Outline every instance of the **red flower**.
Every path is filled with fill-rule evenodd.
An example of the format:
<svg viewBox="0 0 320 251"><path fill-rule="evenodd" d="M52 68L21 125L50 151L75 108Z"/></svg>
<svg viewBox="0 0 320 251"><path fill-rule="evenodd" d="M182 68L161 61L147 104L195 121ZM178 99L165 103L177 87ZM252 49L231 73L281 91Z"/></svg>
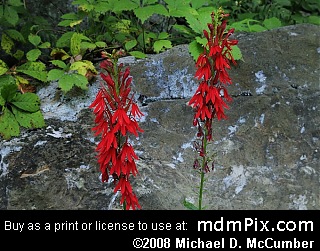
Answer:
<svg viewBox="0 0 320 251"><path fill-rule="evenodd" d="M200 79L203 77L206 82L211 76L211 69L209 60L206 54L202 53L198 58L197 62L196 63L196 67L198 67L197 72L196 70L195 77L199 79Z"/></svg>
<svg viewBox="0 0 320 251"><path fill-rule="evenodd" d="M130 183L128 180L127 176L122 176L124 177L120 177L119 181L115 188L114 187L114 192L120 191L122 195L120 202L122 205L125 201L126 203L126 210L129 210L131 207L134 211L137 207L138 208L140 209L141 207L136 196L132 191L132 188Z"/></svg>
<svg viewBox="0 0 320 251"><path fill-rule="evenodd" d="M116 60L108 54L104 52L103 56L108 58L100 64L101 68L105 70L108 74L100 73L103 82L100 89L97 94L95 99L89 107L92 108L95 115L95 121L96 125L92 128L96 136L101 134L101 140L96 147L98 162L102 176L102 182L108 181L110 175L114 176L116 185L115 192L120 189L122 196L120 202L122 205L126 200L126 209L133 208L141 208L136 197L132 192L132 188L128 179L131 174L135 176L138 172L135 162L138 158L134 151L132 146L128 142L128 138L130 134L138 136L138 132L144 132L139 126L136 118L140 118L143 114L133 100L133 95L129 97L131 91L130 86L132 79L129 68L122 71L122 64L118 66Z"/></svg>

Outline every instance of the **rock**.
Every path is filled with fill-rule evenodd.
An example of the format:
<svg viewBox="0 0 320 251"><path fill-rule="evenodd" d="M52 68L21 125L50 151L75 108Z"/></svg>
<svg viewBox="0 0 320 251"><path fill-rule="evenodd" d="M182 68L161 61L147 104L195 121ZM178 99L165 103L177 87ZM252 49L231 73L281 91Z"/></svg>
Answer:
<svg viewBox="0 0 320 251"><path fill-rule="evenodd" d="M319 176L320 126L319 105L320 84L319 80L320 62L320 33L317 25L301 24L258 33L242 33L236 34L243 57L229 72L233 82L227 89L234 99L227 111L228 120L214 121L213 131L214 141L208 148L214 155L215 169L207 174L203 204L208 209L320 209ZM113 193L113 183L101 183L95 150L97 140L90 129L94 126L92 112L88 107L97 92L99 84L96 80L86 92L72 92L64 96L57 91L55 83L40 88L37 93L41 99L41 108L46 120L46 128L34 130L24 130L20 136L0 143L0 209L96 209L100 210L119 209L119 195ZM183 201L196 202L200 175L192 167L195 154L192 146L197 131L192 125L193 111L187 104L196 87L194 62L188 51L188 45L180 45L160 54L137 60L131 57L121 59L126 66L130 66L134 90L144 116L139 125L145 130L137 138L133 138L132 143L140 159L137 163L139 174L131 179L133 186L143 210L169 209L184 209Z"/></svg>

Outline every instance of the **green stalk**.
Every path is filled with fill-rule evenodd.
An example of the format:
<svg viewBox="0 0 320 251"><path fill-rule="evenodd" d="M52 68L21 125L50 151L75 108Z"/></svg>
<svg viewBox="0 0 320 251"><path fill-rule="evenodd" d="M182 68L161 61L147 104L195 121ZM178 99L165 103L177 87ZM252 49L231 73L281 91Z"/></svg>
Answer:
<svg viewBox="0 0 320 251"><path fill-rule="evenodd" d="M200 178L200 185L199 196L199 200L198 209L201 210L202 210L202 204L203 192L205 172L206 162L206 157L207 139L207 128L205 128L205 132L202 140L203 142L203 150L204 156L202 158L202 164Z"/></svg>

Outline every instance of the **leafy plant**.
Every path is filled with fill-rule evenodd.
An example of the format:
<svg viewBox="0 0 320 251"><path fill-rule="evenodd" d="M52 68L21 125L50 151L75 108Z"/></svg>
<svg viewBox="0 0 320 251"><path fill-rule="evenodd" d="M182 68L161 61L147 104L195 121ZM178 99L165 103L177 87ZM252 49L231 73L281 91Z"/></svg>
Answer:
<svg viewBox="0 0 320 251"><path fill-rule="evenodd" d="M53 81L58 80L58 85L61 89L65 93L71 90L75 86L76 86L84 90L88 88L88 84L91 79L97 75L97 71L95 67L91 61L83 59L84 54L89 50L93 50L101 47L105 47L105 43L99 42L94 43L87 37L80 33L74 32L68 32L63 34L57 42L58 48L52 49L50 56L55 59L50 62L57 68L51 69L48 73L48 81ZM68 48L69 50L69 54L63 49Z"/></svg>
<svg viewBox="0 0 320 251"><path fill-rule="evenodd" d="M14 136L18 136L20 133L20 126L28 129L40 128L45 126L44 118L40 110L40 101L39 97L35 94L30 92L24 93L17 92L17 88L15 84L11 82L8 83L10 84L0 85L0 133L4 139L9 139Z"/></svg>

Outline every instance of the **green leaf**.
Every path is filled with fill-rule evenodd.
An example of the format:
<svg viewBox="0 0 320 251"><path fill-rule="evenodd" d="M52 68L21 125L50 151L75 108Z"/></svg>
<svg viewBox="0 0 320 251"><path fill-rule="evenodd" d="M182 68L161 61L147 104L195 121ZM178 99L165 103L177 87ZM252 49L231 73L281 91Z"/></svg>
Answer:
<svg viewBox="0 0 320 251"><path fill-rule="evenodd" d="M69 13L68 13L61 16L62 19L77 20L79 18L77 14L73 12Z"/></svg>
<svg viewBox="0 0 320 251"><path fill-rule="evenodd" d="M16 10L10 6L4 6L4 17L8 23L9 23L14 26L18 23L19 19L19 18L18 14Z"/></svg>
<svg viewBox="0 0 320 251"><path fill-rule="evenodd" d="M5 108L2 115L0 117L0 133L4 139L8 140L9 139L14 136L18 136L20 132L20 130L19 125L14 116L9 110L10 109Z"/></svg>
<svg viewBox="0 0 320 251"><path fill-rule="evenodd" d="M41 111L33 112L34 113L29 112L25 112L18 109L14 107L12 107L12 110L16 120L19 124L21 126L29 129L36 128L40 128L45 126L45 122L42 114Z"/></svg>
<svg viewBox="0 0 320 251"><path fill-rule="evenodd" d="M231 53L235 61L236 60L241 60L242 58L242 54L240 49L237 45L233 45L232 48L232 49Z"/></svg>
<svg viewBox="0 0 320 251"><path fill-rule="evenodd" d="M252 25L251 24L249 28L251 32L261 32L266 30L266 28L260 25L256 24Z"/></svg>
<svg viewBox="0 0 320 251"><path fill-rule="evenodd" d="M197 42L198 41L195 41L195 40L190 43L189 44L189 51L194 60L194 61L198 61L197 60L199 56L203 51L203 49L202 45Z"/></svg>
<svg viewBox="0 0 320 251"><path fill-rule="evenodd" d="M198 208L193 204L185 200L184 201L183 203L186 208L190 210L198 210Z"/></svg>
<svg viewBox="0 0 320 251"><path fill-rule="evenodd" d="M84 50L93 50L98 46L94 43L88 42L84 41L86 42L81 42L81 46L80 48Z"/></svg>
<svg viewBox="0 0 320 251"><path fill-rule="evenodd" d="M18 72L21 72L34 78L43 82L45 82L47 81L47 77L46 66L41 62L28 62L16 68L17 73Z"/></svg>
<svg viewBox="0 0 320 251"><path fill-rule="evenodd" d="M16 87L18 86L15 86L16 81L14 77L11 75L4 74L6 75L1 75L0 78L0 90L3 86L8 85L12 85ZM1 97L1 93L0 91L0 95Z"/></svg>
<svg viewBox="0 0 320 251"><path fill-rule="evenodd" d="M66 69L67 67L66 63L62 62L64 61L58 60L54 60L50 61L52 64L62 69Z"/></svg>
<svg viewBox="0 0 320 251"><path fill-rule="evenodd" d="M308 22L309 23L317 25L320 25L320 17L318 16L310 16L307 18Z"/></svg>
<svg viewBox="0 0 320 251"><path fill-rule="evenodd" d="M183 33L187 35L191 35L192 34L192 30L188 27L184 25L180 25L176 24L172 26L174 29L181 33Z"/></svg>
<svg viewBox="0 0 320 251"><path fill-rule="evenodd" d="M106 43L102 41L97 41L99 42L95 42L96 46L100 48L103 48L107 46L107 44Z"/></svg>
<svg viewBox="0 0 320 251"><path fill-rule="evenodd" d="M132 39L134 40L130 40L125 43L125 48L128 52L129 51L136 46L138 42L136 41L138 40Z"/></svg>
<svg viewBox="0 0 320 251"><path fill-rule="evenodd" d="M205 5L208 4L208 0L191 0L191 4L193 8L198 9L203 6L207 6Z"/></svg>
<svg viewBox="0 0 320 251"><path fill-rule="evenodd" d="M16 41L18 41L24 43L25 41L24 37L23 36L19 31L12 29L7 29L9 30L5 30L5 33L11 38Z"/></svg>
<svg viewBox="0 0 320 251"><path fill-rule="evenodd" d="M67 92L71 90L74 86L77 86L85 90L88 88L87 85L88 81L87 78L79 74L73 73L75 74L66 74L62 76L59 80L58 84L62 91L66 93Z"/></svg>
<svg viewBox="0 0 320 251"><path fill-rule="evenodd" d="M282 26L281 22L278 18L274 17L268 19L266 19L263 21L263 25L269 30L280 27Z"/></svg>
<svg viewBox="0 0 320 251"><path fill-rule="evenodd" d="M9 69L5 62L0 59L0 75L2 75L6 73Z"/></svg>
<svg viewBox="0 0 320 251"><path fill-rule="evenodd" d="M143 52L139 51L130 51L129 53L130 55L140 59L145 58L146 58L146 56Z"/></svg>
<svg viewBox="0 0 320 251"><path fill-rule="evenodd" d="M166 32L161 32L158 36L159 41L161 39L167 39L169 36L170 35Z"/></svg>
<svg viewBox="0 0 320 251"><path fill-rule="evenodd" d="M155 52L158 53L164 49L165 48L170 49L168 48L172 48L172 46L171 41L167 40L159 40L155 41L155 42L153 46Z"/></svg>
<svg viewBox="0 0 320 251"><path fill-rule="evenodd" d="M72 35L76 32L71 31L69 32L67 32L62 35L56 42L56 46L60 48L66 47L70 47L70 42Z"/></svg>
<svg viewBox="0 0 320 251"><path fill-rule="evenodd" d="M12 6L17 6L15 7L23 6L23 2L20 0L8 0L8 4Z"/></svg>
<svg viewBox="0 0 320 251"><path fill-rule="evenodd" d="M87 64L83 62L79 61L78 62L74 62L70 67L70 70L76 71L80 74L84 76L87 72Z"/></svg>
<svg viewBox="0 0 320 251"><path fill-rule="evenodd" d="M50 42L45 42L43 43L39 45L38 44L38 48L45 49L47 49L51 47L51 46Z"/></svg>
<svg viewBox="0 0 320 251"><path fill-rule="evenodd" d="M114 12L116 13L119 12L133 10L140 7L138 3L135 3L129 0L115 0L113 11Z"/></svg>
<svg viewBox="0 0 320 251"><path fill-rule="evenodd" d="M27 92L23 94L18 93L14 98L11 103L15 106L19 108L24 111L31 112L35 112L39 110L40 108L40 98L34 93Z"/></svg>
<svg viewBox="0 0 320 251"><path fill-rule="evenodd" d="M196 39L197 43L198 43L204 47L205 47L208 42L208 40L204 37L202 38L197 36L195 39Z"/></svg>
<svg viewBox="0 0 320 251"><path fill-rule="evenodd" d="M13 48L14 44L14 43L10 37L5 34L2 34L1 41L1 47L7 54L11 54L11 49Z"/></svg>
<svg viewBox="0 0 320 251"><path fill-rule="evenodd" d="M1 94L1 95L4 100L8 102L11 102L17 93L17 89L18 90L16 85L14 84L5 84L5 86L4 84L0 90Z"/></svg>
<svg viewBox="0 0 320 251"><path fill-rule="evenodd" d="M71 42L70 46L71 54L74 56L79 55L81 51L81 43L83 36L82 34L78 33L74 33L71 38Z"/></svg>
<svg viewBox="0 0 320 251"><path fill-rule="evenodd" d="M47 80L50 81L54 81L58 79L62 78L63 75L66 74L65 71L58 69L53 69L48 72Z"/></svg>
<svg viewBox="0 0 320 251"><path fill-rule="evenodd" d="M157 14L167 16L169 15L167 10L163 5L159 4L155 5L151 5L134 9L134 14L138 17L136 18L140 19L142 24L150 17L154 14Z"/></svg>
<svg viewBox="0 0 320 251"><path fill-rule="evenodd" d="M38 49L33 49L29 51L26 55L26 56L29 62L30 61L36 61L39 57L41 55L41 51Z"/></svg>
<svg viewBox="0 0 320 251"><path fill-rule="evenodd" d="M40 36L32 34L29 34L28 38L29 42L33 44L34 46L38 46L41 42L41 40Z"/></svg>
<svg viewBox="0 0 320 251"><path fill-rule="evenodd" d="M18 49L13 55L16 59L21 60L22 59L24 55L24 51Z"/></svg>
<svg viewBox="0 0 320 251"><path fill-rule="evenodd" d="M82 89L83 90L87 90L88 88L88 80L85 76L78 74L74 74L71 76L75 79L76 79L75 85Z"/></svg>

